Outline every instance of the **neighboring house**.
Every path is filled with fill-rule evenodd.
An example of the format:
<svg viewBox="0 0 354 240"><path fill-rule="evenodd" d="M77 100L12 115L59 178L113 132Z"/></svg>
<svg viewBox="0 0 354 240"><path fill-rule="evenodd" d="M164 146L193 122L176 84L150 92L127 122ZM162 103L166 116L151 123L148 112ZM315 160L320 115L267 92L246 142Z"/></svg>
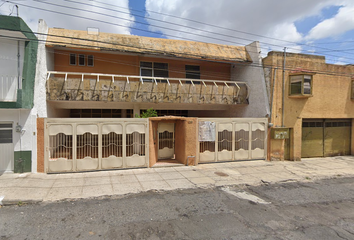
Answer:
<svg viewBox="0 0 354 240"><path fill-rule="evenodd" d="M334 156L354 154L354 65L342 65L326 64L324 56L287 53L284 61L284 52L270 52L267 57L263 60L271 105L271 115L270 122L273 126L270 132L270 142L268 152L270 160L282 159L300 160L301 158Z"/></svg>
<svg viewBox="0 0 354 240"><path fill-rule="evenodd" d="M148 157L150 151L156 151L156 159L174 157L175 140L187 144L178 134L187 129L193 130L182 134L192 134L194 150L187 154L196 156L196 149L202 148L214 155L206 157L204 161L218 161L214 152L226 148L231 152L238 151L235 141L235 131L241 131L247 137L240 137L241 141L250 141L246 144L249 151L257 149L257 144L250 143L252 136L257 141L262 140L262 147L266 146L265 137L258 138L256 131L263 133L268 130L265 122L257 126L255 118L264 119L270 115L259 45L256 41L246 46L234 46L197 42L95 32L48 28L43 20L39 20L40 46L39 44L36 82L35 105L39 117L38 124L43 127L39 130L44 137L45 149L38 143L39 162L37 171L48 171L48 165L52 165L52 171L67 171L115 168L119 165L124 167L151 166L155 160L144 162ZM218 123L217 128L223 138L201 147L196 141L197 131L183 124L188 121L185 117L193 118L191 124L197 126L199 121L195 118L253 118L253 120L246 120L238 126L234 123ZM155 109L159 116L176 116L181 118L166 120L160 124L158 119L153 123L143 119L133 118L149 108ZM260 154L243 154L244 158L249 159L258 157L265 158L263 148ZM157 150L147 150L149 144L171 149L165 152ZM117 146L125 150L111 150L110 145ZM237 155L227 155L232 160L237 160ZM176 143L176 148L187 149L183 146ZM118 156L123 158L118 165ZM123 160L130 155L131 160ZM96 118L106 118L100 121Z"/></svg>
<svg viewBox="0 0 354 240"><path fill-rule="evenodd" d="M5 16L0 15L0 174L4 172L26 172L35 171L37 167L31 167L32 159L36 159L36 151L31 151L36 142L36 115L32 112L33 104L35 73L36 68L37 46L37 38L23 20L19 17Z"/></svg>

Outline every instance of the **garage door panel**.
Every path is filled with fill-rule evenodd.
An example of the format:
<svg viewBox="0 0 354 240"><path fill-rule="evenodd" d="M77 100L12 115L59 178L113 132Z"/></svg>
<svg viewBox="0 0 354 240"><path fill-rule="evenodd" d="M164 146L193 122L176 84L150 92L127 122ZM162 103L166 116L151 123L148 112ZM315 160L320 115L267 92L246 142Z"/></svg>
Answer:
<svg viewBox="0 0 354 240"><path fill-rule="evenodd" d="M350 148L351 128L347 126L345 127L326 127L325 130L324 150L325 148L324 156L331 156L346 155L350 155Z"/></svg>
<svg viewBox="0 0 354 240"><path fill-rule="evenodd" d="M323 155L323 142L324 144L323 137L323 128L321 127L304 127L302 130L302 157L306 158L307 157L322 157Z"/></svg>
<svg viewBox="0 0 354 240"><path fill-rule="evenodd" d="M343 155L350 155L351 151L351 119L323 119L313 120L307 119L303 121L302 134L302 157L323 157Z"/></svg>

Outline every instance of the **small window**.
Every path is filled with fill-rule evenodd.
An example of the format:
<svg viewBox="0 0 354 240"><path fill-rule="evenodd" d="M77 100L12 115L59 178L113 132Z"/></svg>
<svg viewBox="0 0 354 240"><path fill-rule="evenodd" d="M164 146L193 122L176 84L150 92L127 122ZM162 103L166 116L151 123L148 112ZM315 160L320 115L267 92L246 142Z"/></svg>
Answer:
<svg viewBox="0 0 354 240"><path fill-rule="evenodd" d="M76 65L76 54L70 54L70 65Z"/></svg>
<svg viewBox="0 0 354 240"><path fill-rule="evenodd" d="M79 56L79 66L85 66L85 55L81 54Z"/></svg>
<svg viewBox="0 0 354 240"><path fill-rule="evenodd" d="M89 66L93 67L94 65L94 56L92 55L88 55L87 58L87 66Z"/></svg>
<svg viewBox="0 0 354 240"><path fill-rule="evenodd" d="M292 75L294 76L290 76L290 94L288 95L303 96L311 96L312 94L312 80L313 76L311 75Z"/></svg>
<svg viewBox="0 0 354 240"><path fill-rule="evenodd" d="M168 63L148 62L140 62L140 74L141 76L154 77L168 78L169 76L168 67ZM147 82L151 82L153 80L149 79L142 79ZM159 82L168 82L165 80L156 80Z"/></svg>
<svg viewBox="0 0 354 240"><path fill-rule="evenodd" d="M13 143L12 132L12 123L0 123L0 144Z"/></svg>
<svg viewBox="0 0 354 240"><path fill-rule="evenodd" d="M186 65L185 68L186 74L186 78L191 79L200 79L200 66L194 65ZM193 81L193 83L197 84L201 83L198 81ZM192 82L188 82L186 83L190 83Z"/></svg>

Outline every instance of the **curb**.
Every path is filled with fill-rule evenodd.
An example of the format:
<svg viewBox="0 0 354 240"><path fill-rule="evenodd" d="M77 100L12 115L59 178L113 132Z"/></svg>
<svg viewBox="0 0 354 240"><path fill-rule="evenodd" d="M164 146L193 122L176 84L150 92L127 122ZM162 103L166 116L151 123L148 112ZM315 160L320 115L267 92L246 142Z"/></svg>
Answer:
<svg viewBox="0 0 354 240"><path fill-rule="evenodd" d="M2 196L0 196L0 206L18 205L29 204L31 204L43 202L43 199L7 199Z"/></svg>

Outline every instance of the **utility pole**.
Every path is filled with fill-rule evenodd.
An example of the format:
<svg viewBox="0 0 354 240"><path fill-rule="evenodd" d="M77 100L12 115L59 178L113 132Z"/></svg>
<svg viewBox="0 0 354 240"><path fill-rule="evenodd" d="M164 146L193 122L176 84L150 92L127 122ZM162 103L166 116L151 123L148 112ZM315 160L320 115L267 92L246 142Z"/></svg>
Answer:
<svg viewBox="0 0 354 240"><path fill-rule="evenodd" d="M286 59L286 47L284 47L283 64L283 72L282 79L283 77L282 86L282 127L285 127L284 122L284 111L285 113L284 109L285 95L285 75Z"/></svg>

